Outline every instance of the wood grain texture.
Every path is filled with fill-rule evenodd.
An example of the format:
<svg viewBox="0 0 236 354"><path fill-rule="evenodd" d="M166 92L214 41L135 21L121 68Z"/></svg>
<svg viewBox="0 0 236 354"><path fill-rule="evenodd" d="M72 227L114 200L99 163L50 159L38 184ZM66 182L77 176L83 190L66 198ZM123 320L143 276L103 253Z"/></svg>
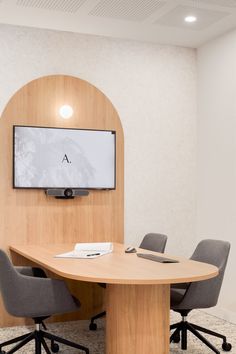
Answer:
<svg viewBox="0 0 236 354"><path fill-rule="evenodd" d="M183 258L167 255L171 258L179 260L179 263L160 263L137 257L135 253L131 254L125 253L125 244L113 243L113 253L93 259L76 259L54 258L55 255L73 250L75 244L48 244L47 246L39 245L11 245L10 249L16 253L63 277L80 281L99 282L110 284L169 284L198 281L212 278L218 274L218 268L212 265ZM138 249L143 253L150 253L162 256L164 254Z"/></svg>
<svg viewBox="0 0 236 354"><path fill-rule="evenodd" d="M44 245L50 243L111 241L123 242L124 226L124 143L122 126L118 115L114 107L107 97L98 89L84 80L68 76L54 75L32 81L18 91L11 99L7 105L0 119L0 182L1 186L0 205L0 248L7 250L9 245L15 243ZM13 189L12 177L13 163L12 151L13 143L13 125L24 125L54 127L116 130L116 150L117 154L116 165L116 174L117 188L113 191L91 191L88 197L79 197L72 200L60 200L46 196L43 190L35 190ZM65 120L60 117L58 111L63 104L70 104L75 112L71 119ZM1 306L0 311L0 325L12 325L17 322L4 314ZM84 313L92 312L93 306L91 301ZM101 290L97 286L98 298L100 298Z"/></svg>
<svg viewBox="0 0 236 354"><path fill-rule="evenodd" d="M106 349L106 354L142 354L146 353L153 354L165 354L169 353L169 333L170 285L108 285L106 291L107 300Z"/></svg>

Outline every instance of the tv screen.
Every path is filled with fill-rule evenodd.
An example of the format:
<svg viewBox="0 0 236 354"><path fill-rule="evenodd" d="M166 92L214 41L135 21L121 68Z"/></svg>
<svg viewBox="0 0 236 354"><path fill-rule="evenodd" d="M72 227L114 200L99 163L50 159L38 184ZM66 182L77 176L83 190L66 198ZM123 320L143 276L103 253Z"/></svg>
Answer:
<svg viewBox="0 0 236 354"><path fill-rule="evenodd" d="M102 189L115 189L116 175L115 171L116 159L116 136L115 131L57 128L22 126L13 126L13 133L14 147L13 149L14 159L13 168L13 184L14 188L41 188L45 189L56 188Z"/></svg>

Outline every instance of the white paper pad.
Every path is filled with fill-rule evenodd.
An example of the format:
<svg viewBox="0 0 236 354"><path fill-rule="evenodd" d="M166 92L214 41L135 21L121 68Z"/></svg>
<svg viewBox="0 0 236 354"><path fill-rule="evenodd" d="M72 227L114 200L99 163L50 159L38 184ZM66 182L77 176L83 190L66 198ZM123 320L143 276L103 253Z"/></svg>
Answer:
<svg viewBox="0 0 236 354"><path fill-rule="evenodd" d="M111 253L113 249L113 244L110 242L105 242L101 243L77 243L72 251L61 254L54 256L57 258L83 258L90 259L99 257L103 255Z"/></svg>

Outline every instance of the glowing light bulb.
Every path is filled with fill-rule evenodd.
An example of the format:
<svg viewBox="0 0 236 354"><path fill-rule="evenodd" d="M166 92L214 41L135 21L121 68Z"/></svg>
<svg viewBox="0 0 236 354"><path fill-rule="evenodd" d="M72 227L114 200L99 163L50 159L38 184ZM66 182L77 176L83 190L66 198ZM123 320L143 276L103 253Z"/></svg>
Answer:
<svg viewBox="0 0 236 354"><path fill-rule="evenodd" d="M186 16L184 20L185 20L185 22L189 23L193 23L197 21L197 17L193 15L188 15L190 16Z"/></svg>
<svg viewBox="0 0 236 354"><path fill-rule="evenodd" d="M67 119L71 118L71 117L73 114L73 110L71 106L69 105L64 105L60 107L59 112L60 116L65 119Z"/></svg>

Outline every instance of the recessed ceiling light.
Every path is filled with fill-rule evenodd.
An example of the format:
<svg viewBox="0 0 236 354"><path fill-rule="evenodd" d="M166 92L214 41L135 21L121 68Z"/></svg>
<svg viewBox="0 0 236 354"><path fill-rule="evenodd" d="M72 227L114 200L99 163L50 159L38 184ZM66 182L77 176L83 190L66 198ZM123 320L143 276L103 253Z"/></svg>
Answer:
<svg viewBox="0 0 236 354"><path fill-rule="evenodd" d="M190 15L186 16L184 20L185 20L185 22L189 23L193 23L197 21L197 17L193 15Z"/></svg>

